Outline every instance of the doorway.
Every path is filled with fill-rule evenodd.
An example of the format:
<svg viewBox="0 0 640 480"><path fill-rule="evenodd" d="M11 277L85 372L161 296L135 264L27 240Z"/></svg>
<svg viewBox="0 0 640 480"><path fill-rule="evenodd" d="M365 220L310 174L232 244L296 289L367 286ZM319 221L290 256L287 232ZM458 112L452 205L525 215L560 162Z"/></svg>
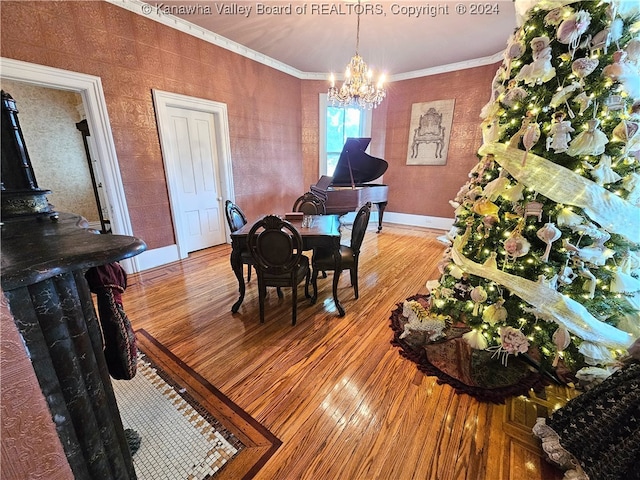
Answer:
<svg viewBox="0 0 640 480"><path fill-rule="evenodd" d="M109 122L105 99L100 77L55 68L7 58L0 58L1 78L54 89L77 92L81 97L89 127L93 140L93 146L95 150L95 158L100 164L103 177L104 191L108 199L110 218L112 233L122 235L133 236L133 232L121 177L114 143ZM123 259L120 263L129 274L140 271L139 256L127 259Z"/></svg>
<svg viewBox="0 0 640 480"><path fill-rule="evenodd" d="M167 181L170 197L171 208L179 257L186 258L189 252L228 242L228 234L223 207L225 199L234 200L227 111L226 104L157 90L152 90Z"/></svg>

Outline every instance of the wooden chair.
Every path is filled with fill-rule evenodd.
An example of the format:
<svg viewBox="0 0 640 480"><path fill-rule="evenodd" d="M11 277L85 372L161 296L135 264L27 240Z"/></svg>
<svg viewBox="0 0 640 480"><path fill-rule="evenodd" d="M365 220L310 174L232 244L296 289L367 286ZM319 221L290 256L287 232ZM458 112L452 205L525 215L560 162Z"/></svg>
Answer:
<svg viewBox="0 0 640 480"><path fill-rule="evenodd" d="M308 215L322 215L326 214L326 209L325 202L311 191L309 191L298 198L294 203L292 211L297 212L302 212ZM323 270L322 277L326 279L327 275Z"/></svg>
<svg viewBox="0 0 640 480"><path fill-rule="evenodd" d="M244 226L247 222L246 216L238 206L229 200L226 200L225 205L225 211L227 222L231 232L235 232ZM248 249L241 252L242 263L247 265L247 282L251 281L251 268L254 263L253 259Z"/></svg>
<svg viewBox="0 0 640 480"><path fill-rule="evenodd" d="M372 203L368 202L360 208L353 223L350 246L340 245L341 267L341 271L349 269L351 283L354 289L355 298L358 299L359 295L358 282L358 271L359 255L370 217ZM319 271L335 270L334 251L323 249L316 249L313 254L312 262L313 266L312 282L315 294L317 290L317 277Z"/></svg>
<svg viewBox="0 0 640 480"><path fill-rule="evenodd" d="M292 287L292 325L296 325L297 311L297 289L300 282L305 278L305 296L309 299L310 267L308 258L303 255L303 243L301 235L291 223L274 215L268 215L254 224L248 234L247 241L250 253L253 258L258 277L259 302L260 306L260 321L264 323L264 305L266 294L266 287Z"/></svg>
<svg viewBox="0 0 640 480"><path fill-rule="evenodd" d="M294 202L293 209L294 212L302 212L309 215L322 215L326 214L326 209L324 201L313 193L311 192L307 192L301 196Z"/></svg>

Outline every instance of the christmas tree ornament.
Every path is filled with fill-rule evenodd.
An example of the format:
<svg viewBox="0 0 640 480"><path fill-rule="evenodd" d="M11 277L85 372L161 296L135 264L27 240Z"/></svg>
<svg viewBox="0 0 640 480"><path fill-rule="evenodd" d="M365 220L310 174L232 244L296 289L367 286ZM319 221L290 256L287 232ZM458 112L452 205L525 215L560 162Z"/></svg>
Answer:
<svg viewBox="0 0 640 480"><path fill-rule="evenodd" d="M569 16L572 11L570 7L561 7L550 10L544 18L545 25L550 26L558 26L565 18Z"/></svg>
<svg viewBox="0 0 640 480"><path fill-rule="evenodd" d="M499 140L502 134L502 129L497 118L487 119L488 120L483 121L481 126L482 130L483 143L488 143L493 142Z"/></svg>
<svg viewBox="0 0 640 480"><path fill-rule="evenodd" d="M584 218L581 216L575 213L570 209L564 206L557 215L556 222L559 227L566 226L575 226L580 225L584 223Z"/></svg>
<svg viewBox="0 0 640 480"><path fill-rule="evenodd" d="M541 258L541 261L548 262L552 243L560 238L562 233L555 225L554 223L547 223L536 232L537 237L541 240L546 244L546 248L544 253Z"/></svg>
<svg viewBox="0 0 640 480"><path fill-rule="evenodd" d="M479 215L486 216L497 216L499 211L499 207L495 203L491 202L488 198L481 198L475 201L473 207L473 212Z"/></svg>
<svg viewBox="0 0 640 480"><path fill-rule="evenodd" d="M573 103L577 104L579 108L579 112L578 115L582 116L586 110L590 107L591 103L591 97L584 92L582 92L573 98Z"/></svg>
<svg viewBox="0 0 640 480"><path fill-rule="evenodd" d="M572 64L572 71L581 81L580 85L584 85L583 79L591 74L597 68L599 61L594 58L588 58L584 58L576 59Z"/></svg>
<svg viewBox="0 0 640 480"><path fill-rule="evenodd" d="M526 50L525 44L522 41L522 30L518 30L508 39L507 47L503 53L503 64L505 68L505 77L507 78L511 76L511 66L513 61L521 57Z"/></svg>
<svg viewBox="0 0 640 480"><path fill-rule="evenodd" d="M497 216L490 215L483 217L482 222L477 228L477 232L485 238L489 238L491 231L495 224L499 222L499 218Z"/></svg>
<svg viewBox="0 0 640 480"><path fill-rule="evenodd" d="M508 85L506 90L499 98L500 103L509 108L511 108L526 98L528 94L526 90L518 86L516 80L511 80Z"/></svg>
<svg viewBox="0 0 640 480"><path fill-rule="evenodd" d="M564 120L565 116L564 112L555 112L546 142L546 148L548 152L551 148L557 153L561 153L567 151L569 142L571 141L570 133L574 132L570 122Z"/></svg>
<svg viewBox="0 0 640 480"><path fill-rule="evenodd" d="M640 73L638 67L634 62L628 61L627 56L627 52L623 50L618 50L613 54L614 62L603 69L602 74L604 77L618 82L622 90L631 98L635 100L640 99Z"/></svg>
<svg viewBox="0 0 640 480"><path fill-rule="evenodd" d="M488 306L484 309L482 316L483 320L491 325L495 325L499 323L503 323L507 319L508 313L506 309L503 305L505 301L501 296L495 303Z"/></svg>
<svg viewBox="0 0 640 480"><path fill-rule="evenodd" d="M552 52L550 46L550 39L546 36L541 36L532 39L530 43L532 54L533 62L522 67L516 77L517 82L522 81L528 85L532 85L545 83L555 77L556 71L551 62L552 58Z"/></svg>
<svg viewBox="0 0 640 480"><path fill-rule="evenodd" d="M571 267L568 266L568 259L567 262L561 269L558 275L557 280L559 284L566 285L570 285L578 275L574 272Z"/></svg>
<svg viewBox="0 0 640 480"><path fill-rule="evenodd" d="M640 150L640 123L635 122L628 120L622 120L613 130L613 140L625 143L625 148L624 153L627 154L634 151Z"/></svg>
<svg viewBox="0 0 640 480"><path fill-rule="evenodd" d="M493 78L491 86L491 94L489 102L481 109L480 118L485 119L491 119L496 117L499 115L501 108L498 102L496 101L499 96L505 90L504 83L507 77L505 67L501 66L496 72Z"/></svg>
<svg viewBox="0 0 640 480"><path fill-rule="evenodd" d="M571 342L571 339L569 331L560 325L552 335L552 340L556 347L556 353L553 360L552 365L553 367L557 367L560 357L563 351L568 347Z"/></svg>
<svg viewBox="0 0 640 480"><path fill-rule="evenodd" d="M605 133L599 129L600 122L597 118L592 118L587 123L587 129L579 133L572 141L567 151L567 154L574 157L580 155L601 155L605 151L605 146L609 141Z"/></svg>
<svg viewBox="0 0 640 480"><path fill-rule="evenodd" d="M613 43L617 43L623 33L624 25L622 19L618 18L613 19L608 27L595 34L590 41L590 54L593 55L602 52L606 55L609 47Z"/></svg>
<svg viewBox="0 0 640 480"><path fill-rule="evenodd" d="M525 149L525 156L523 157L522 164L524 165L526 161L526 157L533 146L537 143L540 138L541 134L540 125L536 122L530 122L527 126L522 139L523 145Z"/></svg>
<svg viewBox="0 0 640 480"><path fill-rule="evenodd" d="M530 216L537 217L538 221L542 221L543 209L543 204L539 202L535 201L530 201L525 204L524 217L526 218Z"/></svg>
<svg viewBox="0 0 640 480"><path fill-rule="evenodd" d="M519 146L522 139L528 128L529 124L533 121L534 117L533 113L528 111L525 115L520 128L510 139L508 144L509 148L517 149Z"/></svg>
<svg viewBox="0 0 640 480"><path fill-rule="evenodd" d="M585 266L584 262L580 261L575 261L574 265L576 268L578 276L586 279L586 280L583 286L583 289L588 292L589 298L592 299L595 297L596 283L596 278L590 270Z"/></svg>
<svg viewBox="0 0 640 480"><path fill-rule="evenodd" d="M510 180L501 174L496 179L488 183L484 188L483 193L486 198L492 202L494 202L498 197L502 195L510 185Z"/></svg>
<svg viewBox="0 0 640 480"><path fill-rule="evenodd" d="M487 340L484 336L481 331L474 329L470 331L463 334L462 337L467 343L471 348L478 350L484 350L487 348L488 344Z"/></svg>
<svg viewBox="0 0 640 480"><path fill-rule="evenodd" d="M573 82L567 86L562 88L555 93L551 99L549 106L555 109L561 105L566 103L569 98L577 91L581 89L581 84L577 82Z"/></svg>
<svg viewBox="0 0 640 480"><path fill-rule="evenodd" d="M491 252L488 257L483 264L486 268L494 269L498 269L497 260L497 253L495 252Z"/></svg>
<svg viewBox="0 0 640 480"><path fill-rule="evenodd" d="M413 300L403 302L403 316L409 320L405 323L403 333L398 337L401 339L405 338L415 331L425 333L428 341L434 341L444 336L443 330L446 326L447 317L439 315L431 315L426 308L417 301Z"/></svg>
<svg viewBox="0 0 640 480"><path fill-rule="evenodd" d="M514 203L521 201L524 197L523 196L523 192L525 187L522 183L516 182L515 184L511 184L499 195L504 199L509 202Z"/></svg>
<svg viewBox="0 0 640 480"><path fill-rule="evenodd" d="M455 284L453 290L453 294L454 298L458 300L463 301L469 300L470 296L470 292L472 288L469 283L468 276L463 276L460 281Z"/></svg>
<svg viewBox="0 0 640 480"><path fill-rule="evenodd" d="M555 290L557 290L558 286L558 274L554 274L553 276L549 278L547 277L543 274L542 274L538 276L538 284L543 285L548 288Z"/></svg>
<svg viewBox="0 0 640 480"><path fill-rule="evenodd" d="M604 154L600 158L599 162L591 171L591 175L599 185L604 185L606 184L618 182L622 177L616 173L613 169L611 165L611 156Z"/></svg>
<svg viewBox="0 0 640 480"><path fill-rule="evenodd" d="M605 98L603 105L606 109L606 110L610 112L614 112L624 110L625 106L625 102L622 96L617 94L612 94Z"/></svg>
<svg viewBox="0 0 640 480"><path fill-rule="evenodd" d="M557 30L556 37L557 41L563 44L567 44L572 54L577 48L582 35L587 31L591 21L591 16L588 12L581 10L571 15L560 23Z"/></svg>
<svg viewBox="0 0 640 480"><path fill-rule="evenodd" d="M626 274L620 266L615 269L611 279L610 290L615 293L631 294L640 292L640 281L627 273Z"/></svg>
<svg viewBox="0 0 640 480"><path fill-rule="evenodd" d="M605 265L607 260L615 254L615 251L606 247L597 245L579 248L571 244L565 239L562 240L563 248L578 255L578 257L587 262L597 266L601 266Z"/></svg>
<svg viewBox="0 0 640 480"><path fill-rule="evenodd" d="M503 242L503 246L506 252L506 255L509 260L514 260L525 255L529 252L531 246L528 240L521 235L519 231L515 231Z"/></svg>
<svg viewBox="0 0 640 480"><path fill-rule="evenodd" d="M500 343L503 350L508 354L515 355L527 353L529 346L529 342L525 335L519 330L510 326L499 327Z"/></svg>
<svg viewBox="0 0 640 480"><path fill-rule="evenodd" d="M480 286L476 286L471 290L470 295L471 300L474 302L474 308L472 314L477 317L481 304L487 301L488 295L484 287Z"/></svg>

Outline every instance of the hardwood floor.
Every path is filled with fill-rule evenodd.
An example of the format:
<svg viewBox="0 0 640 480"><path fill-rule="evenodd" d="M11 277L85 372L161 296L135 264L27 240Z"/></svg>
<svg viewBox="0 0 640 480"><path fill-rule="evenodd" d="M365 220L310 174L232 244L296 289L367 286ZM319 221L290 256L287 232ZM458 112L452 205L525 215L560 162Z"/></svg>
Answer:
<svg viewBox="0 0 640 480"><path fill-rule="evenodd" d="M339 295L347 315L338 318L331 296L331 277L318 280L318 302L311 306L300 288L297 326L290 326L290 291L286 288L283 300L270 291L266 304L265 323L260 325L255 274L247 287L247 296L237 315L229 310L237 298L237 282L229 264L230 246L224 245L193 253L184 261L130 276L128 288L123 297L125 309L135 329L143 328L277 436L284 443L254 478L262 480L361 480L446 479L491 480L509 479L544 480L562 479L562 474L541 458L538 442L529 431L537 416L543 416L566 401L573 393L562 388L547 389L546 395L516 398L503 405L483 404L468 396L455 394L448 385L438 385L433 377L426 377L391 344L390 313L407 297L424 290L425 281L436 277L435 266L444 248L435 238L440 232L386 224L379 235L371 223L365 237L360 266L360 298L355 301L347 272L341 276Z"/></svg>

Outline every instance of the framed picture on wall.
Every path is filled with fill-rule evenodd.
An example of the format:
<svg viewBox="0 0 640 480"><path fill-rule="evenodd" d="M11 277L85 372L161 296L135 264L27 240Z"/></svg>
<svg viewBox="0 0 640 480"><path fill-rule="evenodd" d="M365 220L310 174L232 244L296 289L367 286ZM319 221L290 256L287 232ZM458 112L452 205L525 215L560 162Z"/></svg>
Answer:
<svg viewBox="0 0 640 480"><path fill-rule="evenodd" d="M455 99L448 99L421 103L414 103L412 106L408 148L406 165L445 165L447 161L448 149L454 110Z"/></svg>

